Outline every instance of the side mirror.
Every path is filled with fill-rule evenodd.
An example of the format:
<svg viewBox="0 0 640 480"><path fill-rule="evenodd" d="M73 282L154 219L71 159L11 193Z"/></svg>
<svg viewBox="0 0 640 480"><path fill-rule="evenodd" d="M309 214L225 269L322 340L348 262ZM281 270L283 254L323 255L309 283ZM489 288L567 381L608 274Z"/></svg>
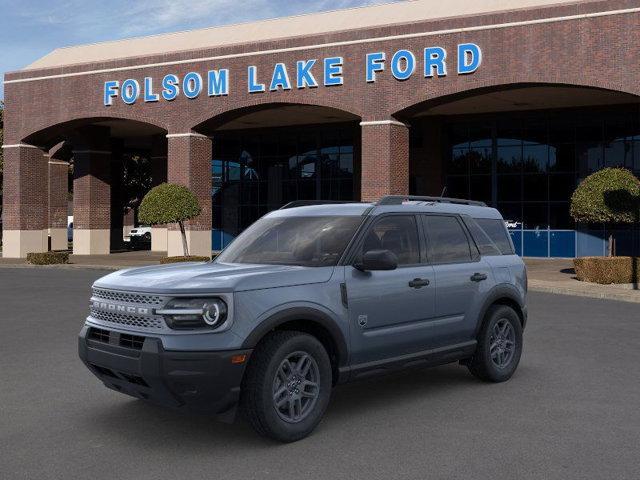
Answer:
<svg viewBox="0 0 640 480"><path fill-rule="evenodd" d="M395 270L398 265L398 258L394 253L388 250L372 250L365 252L360 262L353 264L355 268L361 271L376 271Z"/></svg>

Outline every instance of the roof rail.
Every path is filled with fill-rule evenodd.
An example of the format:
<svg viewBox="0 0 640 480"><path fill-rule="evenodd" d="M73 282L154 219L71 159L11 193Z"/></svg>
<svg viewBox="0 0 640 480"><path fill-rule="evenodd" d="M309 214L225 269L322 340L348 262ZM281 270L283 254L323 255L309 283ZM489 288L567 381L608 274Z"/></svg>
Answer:
<svg viewBox="0 0 640 480"><path fill-rule="evenodd" d="M483 206L486 207L485 202L462 199L446 197L420 196L410 195L388 195L381 198L376 205L398 205L408 201L435 203L447 203L463 205Z"/></svg>
<svg viewBox="0 0 640 480"><path fill-rule="evenodd" d="M361 203L356 201L349 201L327 200L297 200L288 203L279 208L280 210L305 206L309 206L331 204L338 204L357 203Z"/></svg>

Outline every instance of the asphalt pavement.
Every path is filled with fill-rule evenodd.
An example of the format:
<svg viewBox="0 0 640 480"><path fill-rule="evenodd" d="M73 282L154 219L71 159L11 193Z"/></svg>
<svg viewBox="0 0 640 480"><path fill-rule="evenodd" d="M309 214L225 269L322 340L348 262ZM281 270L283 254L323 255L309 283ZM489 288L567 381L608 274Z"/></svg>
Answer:
<svg viewBox="0 0 640 480"><path fill-rule="evenodd" d="M409 371L336 387L326 417L312 436L294 444L282 445L260 438L242 421L227 426L207 417L156 407L106 389L78 360L76 336L86 315L91 281L108 272L84 270L0 268L0 479L111 479L356 479L640 479L640 375L638 366L640 339L640 308L637 304L543 293L529 294L530 321L525 334L525 349L518 372L508 383L492 385L477 381L462 367L455 365Z"/></svg>

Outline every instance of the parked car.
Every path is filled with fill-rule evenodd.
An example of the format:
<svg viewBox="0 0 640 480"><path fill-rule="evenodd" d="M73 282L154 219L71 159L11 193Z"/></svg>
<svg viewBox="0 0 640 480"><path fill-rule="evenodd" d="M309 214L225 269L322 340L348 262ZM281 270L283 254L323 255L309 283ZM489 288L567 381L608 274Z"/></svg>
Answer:
<svg viewBox="0 0 640 480"><path fill-rule="evenodd" d="M151 246L151 226L140 226L133 229L129 232L128 241L128 248L133 249L149 249Z"/></svg>
<svg viewBox="0 0 640 480"><path fill-rule="evenodd" d="M68 242L72 242L73 240L73 226L74 218L72 215L67 217L67 232Z"/></svg>
<svg viewBox="0 0 640 480"><path fill-rule="evenodd" d="M214 261L120 270L94 282L89 315L79 337L79 357L108 388L155 403L217 413L228 420L234 417L237 404L258 433L287 443L309 435L323 417L334 385L377 373L410 367L460 362L475 376L489 382L504 382L514 374L520 359L527 316L525 265L515 252L500 212L481 203L442 198L389 196L376 203L327 204L300 206L299 202L267 214L242 233Z"/></svg>

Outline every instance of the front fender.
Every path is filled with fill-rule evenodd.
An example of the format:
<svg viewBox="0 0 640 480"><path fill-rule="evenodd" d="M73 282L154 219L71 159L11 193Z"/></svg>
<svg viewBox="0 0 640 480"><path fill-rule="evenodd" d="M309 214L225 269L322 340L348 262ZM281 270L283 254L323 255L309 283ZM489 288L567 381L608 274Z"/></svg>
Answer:
<svg viewBox="0 0 640 480"><path fill-rule="evenodd" d="M332 337L336 346L339 359L339 366L344 366L348 361L348 352L346 335L340 325L339 317L335 313L320 304L297 303L282 305L278 309L267 312L259 318L255 327L247 337L243 343L242 348L254 348L257 344L267 333L288 322L301 320L314 323L324 328Z"/></svg>

